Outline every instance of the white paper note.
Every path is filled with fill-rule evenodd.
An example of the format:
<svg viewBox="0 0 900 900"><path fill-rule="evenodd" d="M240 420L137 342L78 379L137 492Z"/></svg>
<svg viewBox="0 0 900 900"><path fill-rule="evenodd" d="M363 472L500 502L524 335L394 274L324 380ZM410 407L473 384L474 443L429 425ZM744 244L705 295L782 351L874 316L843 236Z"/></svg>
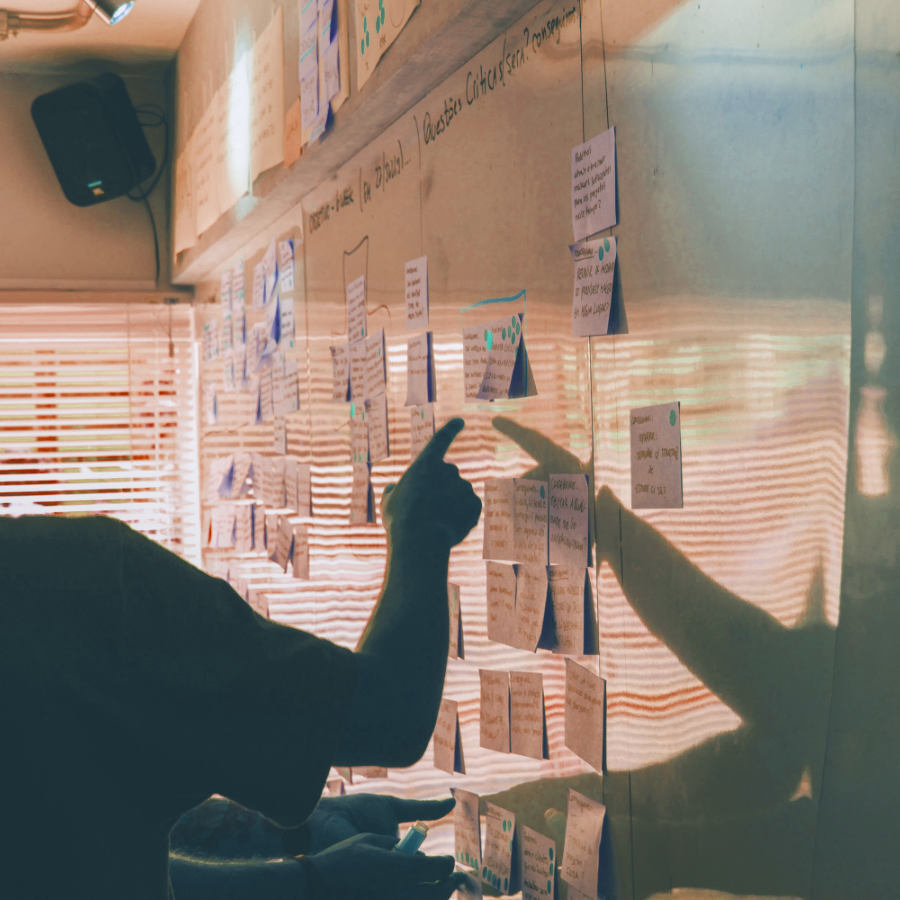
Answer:
<svg viewBox="0 0 900 900"><path fill-rule="evenodd" d="M548 579L546 566L518 565L516 569L515 612L515 625L511 644L518 648L532 652L536 650L543 626L548 592Z"/></svg>
<svg viewBox="0 0 900 900"><path fill-rule="evenodd" d="M481 858L480 818L479 813L479 799L478 795L461 788L450 788L456 801L453 813L454 820L455 856L457 862L464 866L480 870Z"/></svg>
<svg viewBox="0 0 900 900"><path fill-rule="evenodd" d="M588 518L590 502L588 476L581 474L551 474L549 478L549 561L551 565L579 566L584 567L589 566L589 537Z"/></svg>
<svg viewBox="0 0 900 900"><path fill-rule="evenodd" d="M346 298L348 333L348 339L351 343L367 336L366 283L365 276L360 276L346 285Z"/></svg>
<svg viewBox="0 0 900 900"><path fill-rule="evenodd" d="M386 354L384 329L379 329L378 331L368 336L365 341L366 352L365 363L365 381L363 390L365 399L375 398L384 394L386 390Z"/></svg>
<svg viewBox="0 0 900 900"><path fill-rule="evenodd" d="M599 772L603 772L603 756L605 736L605 680L567 657L566 663L565 712L565 745Z"/></svg>
<svg viewBox="0 0 900 900"><path fill-rule="evenodd" d="M573 245L574 271L573 305L572 310L572 333L579 336L604 335L608 334L617 251L615 235Z"/></svg>
<svg viewBox="0 0 900 900"><path fill-rule="evenodd" d="M451 773L456 772L465 773L464 756L460 742L460 736L457 701L445 698L441 700L433 735L434 763L436 768Z"/></svg>
<svg viewBox="0 0 900 900"><path fill-rule="evenodd" d="M460 588L458 584L448 583L449 631L449 641L448 658L461 659L465 656L460 600Z"/></svg>
<svg viewBox="0 0 900 900"><path fill-rule="evenodd" d="M516 477L514 481L514 557L516 561L533 565L546 566L548 561L548 491L546 482Z"/></svg>
<svg viewBox="0 0 900 900"><path fill-rule="evenodd" d="M680 420L680 403L675 402L634 409L630 411L632 508L683 508Z"/></svg>
<svg viewBox="0 0 900 900"><path fill-rule="evenodd" d="M547 745L542 674L538 672L511 671L509 675L510 705L510 752L538 759L547 758Z"/></svg>
<svg viewBox="0 0 900 900"><path fill-rule="evenodd" d="M423 256L406 262L404 267L405 283L406 315L406 329L411 331L428 329L429 322L427 263L427 257Z"/></svg>
<svg viewBox="0 0 900 900"><path fill-rule="evenodd" d="M560 871L560 877L581 892L592 898L597 897L599 874L599 853L606 810L604 805L569 788L568 792L564 854Z"/></svg>
<svg viewBox="0 0 900 900"><path fill-rule="evenodd" d="M510 742L509 699L508 673L503 671L480 669L480 746L501 752L509 752Z"/></svg>
<svg viewBox="0 0 900 900"><path fill-rule="evenodd" d="M376 463L388 458L390 453L387 397L383 392L381 395L366 400L366 422L368 426L370 462Z"/></svg>
<svg viewBox="0 0 900 900"><path fill-rule="evenodd" d="M573 148L571 153L572 189L572 216L574 237L577 242L617 223L616 198L615 128L610 129Z"/></svg>
<svg viewBox="0 0 900 900"><path fill-rule="evenodd" d="M526 826L521 826L520 833L522 848L522 900L551 900L555 897L556 855L556 848L553 840Z"/></svg>
<svg viewBox="0 0 900 900"><path fill-rule="evenodd" d="M515 480L507 478L486 478L484 484L483 523L483 557L487 559L515 561Z"/></svg>
<svg viewBox="0 0 900 900"><path fill-rule="evenodd" d="M486 806L484 844L481 874L482 881L490 885L496 890L505 894L515 893L518 879L514 875L513 861L515 844L515 814L487 801Z"/></svg>
<svg viewBox="0 0 900 900"><path fill-rule="evenodd" d="M484 327L484 338L487 349L486 362L481 383L477 395L479 399L502 399L510 396L512 380L521 342L521 313L487 322Z"/></svg>
<svg viewBox="0 0 900 900"><path fill-rule="evenodd" d="M351 343L349 347L350 399L361 403L365 401L366 391L367 359L367 351L368 345L366 340L361 339Z"/></svg>
<svg viewBox="0 0 900 900"><path fill-rule="evenodd" d="M430 332L425 332L411 338L408 342L407 365L407 391L406 406L421 406L434 401L433 386L434 378L433 371L433 358Z"/></svg>
<svg viewBox="0 0 900 900"><path fill-rule="evenodd" d="M465 398L469 400L478 399L479 394L487 363L487 354L486 329L479 325L463 327L463 369Z"/></svg>
<svg viewBox="0 0 900 900"><path fill-rule="evenodd" d="M586 628L594 629L594 618L587 606L589 595L587 585L587 569L583 567L551 566L549 570L549 590L555 628L555 644L551 649L556 653L578 656L595 651L596 641L595 635L586 633Z"/></svg>
<svg viewBox="0 0 900 900"><path fill-rule="evenodd" d="M428 443L435 433L434 418L434 410L431 404L412 408L410 412L411 434L411 459L415 459Z"/></svg>
<svg viewBox="0 0 900 900"><path fill-rule="evenodd" d="M490 640L512 646L516 636L516 596L517 582L515 569L512 565L487 561L486 568L487 635Z"/></svg>
<svg viewBox="0 0 900 900"><path fill-rule="evenodd" d="M333 377L332 386L332 400L343 401L348 400L350 361L348 345L334 345L330 347Z"/></svg>

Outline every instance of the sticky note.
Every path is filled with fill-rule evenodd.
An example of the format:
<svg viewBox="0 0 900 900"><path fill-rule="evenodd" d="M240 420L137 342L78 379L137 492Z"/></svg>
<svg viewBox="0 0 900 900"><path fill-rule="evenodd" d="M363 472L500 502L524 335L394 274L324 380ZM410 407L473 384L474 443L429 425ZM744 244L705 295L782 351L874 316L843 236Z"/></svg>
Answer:
<svg viewBox="0 0 900 900"><path fill-rule="evenodd" d="M569 788L568 793L564 855L560 872L560 877L585 895L595 898L598 894L599 880L599 853L606 810L604 805Z"/></svg>
<svg viewBox="0 0 900 900"><path fill-rule="evenodd" d="M508 673L504 671L479 669L480 685L480 746L501 752L509 752L510 743L509 696Z"/></svg>
<svg viewBox="0 0 900 900"><path fill-rule="evenodd" d="M565 700L565 745L599 772L603 771L603 756L605 737L605 680L567 657L566 662Z"/></svg>
<svg viewBox="0 0 900 900"><path fill-rule="evenodd" d="M361 339L349 344L349 370L350 386L349 399L361 403L366 399L366 386L368 351L368 345L365 340Z"/></svg>
<svg viewBox="0 0 900 900"><path fill-rule="evenodd" d="M548 559L548 486L546 482L516 477L514 481L514 557L517 562L546 566Z"/></svg>
<svg viewBox="0 0 900 900"><path fill-rule="evenodd" d="M572 200L572 217L574 240L579 241L616 224L617 220L615 137L615 128L610 128L571 150Z"/></svg>
<svg viewBox="0 0 900 900"><path fill-rule="evenodd" d="M346 301L348 332L348 340L352 343L367 336L366 283L364 274L350 282L346 287Z"/></svg>
<svg viewBox="0 0 900 900"><path fill-rule="evenodd" d="M522 314L516 313L484 324L485 340L487 349L485 366L477 395L479 399L499 399L522 395L513 389L514 376L522 340Z"/></svg>
<svg viewBox="0 0 900 900"><path fill-rule="evenodd" d="M555 896L556 868L557 864L555 842L527 826L521 826L519 833L521 843L522 863L522 900L552 900Z"/></svg>
<svg viewBox="0 0 900 900"><path fill-rule="evenodd" d="M490 640L505 644L512 645L516 637L516 601L517 579L514 565L488 561L486 567L487 632Z"/></svg>
<svg viewBox="0 0 900 900"><path fill-rule="evenodd" d="M511 671L509 675L510 709L510 751L514 753L538 759L549 758L547 737L542 674L538 672Z"/></svg>
<svg viewBox="0 0 900 900"><path fill-rule="evenodd" d="M350 514L350 523L355 525L374 523L374 501L369 466L367 462L353 463L352 471Z"/></svg>
<svg viewBox="0 0 900 900"><path fill-rule="evenodd" d="M483 513L483 557L487 559L515 561L515 480L507 478L486 478L484 484Z"/></svg>
<svg viewBox="0 0 900 900"><path fill-rule="evenodd" d="M680 403L674 402L630 410L629 418L630 425L632 508L683 508L681 439L680 430Z"/></svg>
<svg viewBox="0 0 900 900"><path fill-rule="evenodd" d="M458 584L448 583L449 634L448 658L463 659L465 655L464 640L460 599L460 588Z"/></svg>
<svg viewBox="0 0 900 900"><path fill-rule="evenodd" d="M384 394L386 390L386 350L384 330L380 329L365 339L365 355L364 384L362 397L366 399L373 398ZM359 399L355 395L352 399Z"/></svg>
<svg viewBox="0 0 900 900"><path fill-rule="evenodd" d="M554 624L553 644L548 648L557 653L578 656L597 652L598 644L596 615L593 608L588 569L583 567L551 566L549 570L549 592Z"/></svg>
<svg viewBox="0 0 900 900"><path fill-rule="evenodd" d="M309 529L307 525L293 525L293 547L291 560L292 564L292 573L294 578L304 580L310 580Z"/></svg>
<svg viewBox="0 0 900 900"><path fill-rule="evenodd" d="M469 868L480 870L481 860L481 839L480 830L479 799L478 795L464 789L455 787L450 789L456 801L453 812L455 857L458 863Z"/></svg>
<svg viewBox="0 0 900 900"><path fill-rule="evenodd" d="M451 773L457 772L465 774L465 765L460 733L457 701L445 698L441 700L433 735L434 764L436 768Z"/></svg>
<svg viewBox="0 0 900 900"><path fill-rule="evenodd" d="M411 331L428 328L429 319L427 266L427 257L423 256L406 262L404 267L406 314L406 329Z"/></svg>
<svg viewBox="0 0 900 900"><path fill-rule="evenodd" d="M407 355L407 391L406 406L422 406L435 400L434 382L435 384L432 345L432 336L430 332L425 332L411 338L408 342Z"/></svg>
<svg viewBox="0 0 900 900"><path fill-rule="evenodd" d="M369 455L371 463L376 463L388 458L390 453L387 396L383 393L365 401L366 411L366 422L368 430Z"/></svg>
<svg viewBox="0 0 900 900"><path fill-rule="evenodd" d="M514 865L517 861L516 820L514 812L506 810L490 802L486 802L484 844L482 859L481 880L499 892L506 894L515 893L518 889L518 874Z"/></svg>
<svg viewBox="0 0 900 900"><path fill-rule="evenodd" d="M292 239L285 239L278 242L278 259L279 287L282 292L290 292L294 290L294 243Z"/></svg>
<svg viewBox="0 0 900 900"><path fill-rule="evenodd" d="M350 393L349 379L350 365L349 349L347 345L335 345L330 347L332 362L332 400L345 401L349 399Z"/></svg>
<svg viewBox="0 0 900 900"><path fill-rule="evenodd" d="M435 433L434 416L434 410L432 404L426 404L421 406L413 407L410 412L411 442L411 459L415 459L428 443Z"/></svg>
<svg viewBox="0 0 900 900"><path fill-rule="evenodd" d="M548 483L549 497L549 561L551 565L585 567L590 564L589 551L589 530L588 519L591 499L587 474L550 474Z"/></svg>
<svg viewBox="0 0 900 900"><path fill-rule="evenodd" d="M547 567L540 565L530 565L518 564L516 568L515 609L515 623L511 645L533 653L538 646L544 626L548 592L548 582Z"/></svg>
<svg viewBox="0 0 900 900"><path fill-rule="evenodd" d="M572 333L579 336L608 335L613 292L617 247L615 235L575 244L571 247L574 260L574 277L572 319Z"/></svg>

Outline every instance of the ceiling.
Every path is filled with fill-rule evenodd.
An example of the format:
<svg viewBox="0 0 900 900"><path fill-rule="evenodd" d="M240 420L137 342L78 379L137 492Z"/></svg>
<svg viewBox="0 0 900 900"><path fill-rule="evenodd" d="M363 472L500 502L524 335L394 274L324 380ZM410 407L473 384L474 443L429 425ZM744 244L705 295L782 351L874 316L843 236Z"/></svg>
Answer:
<svg viewBox="0 0 900 900"><path fill-rule="evenodd" d="M97 66L96 62L111 63L119 69L145 69L163 66L172 59L201 0L136 0L134 8L128 16L115 26L107 25L95 15L87 25L75 31L51 32L23 31L0 42L0 71L70 71ZM67 11L78 6L77 0L0 0L0 10L7 9L22 13L41 13Z"/></svg>

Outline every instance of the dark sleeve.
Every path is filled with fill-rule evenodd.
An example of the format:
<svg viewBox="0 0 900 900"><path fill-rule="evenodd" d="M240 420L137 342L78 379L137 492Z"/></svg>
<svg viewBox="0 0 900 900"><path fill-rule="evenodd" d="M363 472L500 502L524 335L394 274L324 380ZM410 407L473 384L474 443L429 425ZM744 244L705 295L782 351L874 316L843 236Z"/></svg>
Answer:
<svg viewBox="0 0 900 900"><path fill-rule="evenodd" d="M324 784L355 683L353 652L307 633L266 620L254 612L226 582L211 577L141 535L130 531L123 543L123 656L143 735L160 765L158 777L190 799L218 793L267 815L283 825L298 825L315 806Z"/></svg>

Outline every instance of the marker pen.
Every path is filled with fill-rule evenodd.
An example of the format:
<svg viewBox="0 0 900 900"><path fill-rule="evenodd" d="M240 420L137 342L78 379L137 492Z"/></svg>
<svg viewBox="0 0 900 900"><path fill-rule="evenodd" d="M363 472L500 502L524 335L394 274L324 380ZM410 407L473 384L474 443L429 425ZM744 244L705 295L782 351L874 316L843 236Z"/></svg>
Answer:
<svg viewBox="0 0 900 900"><path fill-rule="evenodd" d="M396 851L410 855L416 853L426 837L428 830L428 826L425 822L417 821L398 842L393 849Z"/></svg>

